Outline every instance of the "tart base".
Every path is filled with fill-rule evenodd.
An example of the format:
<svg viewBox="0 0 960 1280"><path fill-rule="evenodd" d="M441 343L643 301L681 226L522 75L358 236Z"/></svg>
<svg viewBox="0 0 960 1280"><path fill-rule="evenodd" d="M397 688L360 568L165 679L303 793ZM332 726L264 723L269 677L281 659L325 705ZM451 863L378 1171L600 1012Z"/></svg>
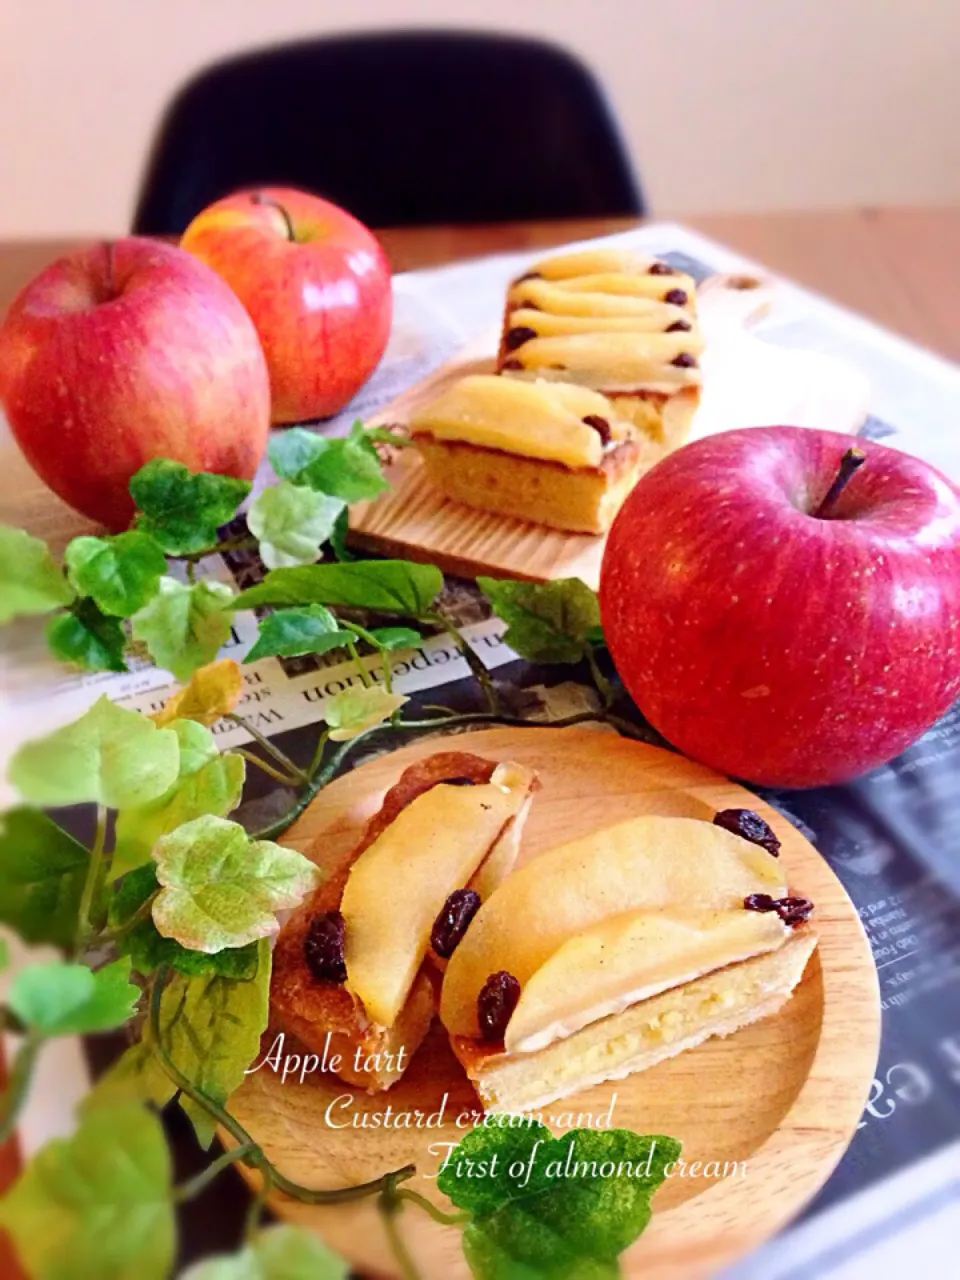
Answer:
<svg viewBox="0 0 960 1280"><path fill-rule="evenodd" d="M644 392L631 395L614 392L607 393L609 399L616 409L618 416L633 425L662 447L662 455L681 447L689 438L695 413L700 401L700 387L687 387L671 395L654 392Z"/></svg>
<svg viewBox="0 0 960 1280"><path fill-rule="evenodd" d="M303 1003L274 995L276 1027L295 1037L306 1050L328 1063L338 1059L335 1074L341 1079L370 1093L379 1093L392 1087L401 1077L429 1031L438 1005L436 985L425 971L421 971L396 1022L390 1027L364 1022L363 1016L344 990L342 999L328 992L321 1018L313 1007L304 1011Z"/></svg>
<svg viewBox="0 0 960 1280"><path fill-rule="evenodd" d="M539 460L459 442L439 441L425 435L415 436L430 481L450 499L477 509L573 532L598 535L606 533L620 507L641 474L659 461L666 451L658 442L648 438L625 441L608 454L599 468L571 469L557 463Z"/></svg>

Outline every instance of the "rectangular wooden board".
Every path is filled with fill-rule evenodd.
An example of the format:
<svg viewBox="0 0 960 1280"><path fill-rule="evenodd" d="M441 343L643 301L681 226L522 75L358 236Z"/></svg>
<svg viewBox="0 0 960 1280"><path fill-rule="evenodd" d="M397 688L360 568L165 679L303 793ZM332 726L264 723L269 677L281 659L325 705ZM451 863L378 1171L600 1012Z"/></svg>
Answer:
<svg viewBox="0 0 960 1280"><path fill-rule="evenodd" d="M575 576L597 589L605 538L569 533L471 508L447 499L428 482L417 450L405 448L387 470L391 488L376 500L351 506L349 544L372 553L432 563L449 573L471 577L479 574L539 581ZM704 359L704 400L694 422L694 437L732 427L786 422L848 432L858 431L866 414L869 389L860 372L845 363L820 353L788 350L761 341L746 331L759 306L756 298L744 295L742 283L726 286L733 277L714 277L698 290L700 319L708 344ZM467 374L492 372L498 335L492 331L386 406L368 424L406 424L414 411L433 398L443 386Z"/></svg>

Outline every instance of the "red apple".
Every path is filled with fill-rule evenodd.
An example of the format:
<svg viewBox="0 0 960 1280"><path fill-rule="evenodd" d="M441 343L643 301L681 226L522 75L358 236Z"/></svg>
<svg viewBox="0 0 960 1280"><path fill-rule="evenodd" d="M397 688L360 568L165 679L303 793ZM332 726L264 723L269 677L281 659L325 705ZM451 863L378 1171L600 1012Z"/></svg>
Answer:
<svg viewBox="0 0 960 1280"><path fill-rule="evenodd" d="M19 293L0 328L0 399L16 440L41 479L73 508L117 531L128 526L134 510L127 483L152 458L167 457L192 468L252 479L265 447L269 429L269 382L265 361L254 327L239 301L215 273L184 251L167 244L133 237L80 249L52 263Z"/></svg>
<svg viewBox="0 0 960 1280"><path fill-rule="evenodd" d="M321 198L294 189L268 188L238 193L215 202L191 221L180 245L210 265L232 287L250 313L265 350L271 378L273 422L283 424L330 416L343 408L375 370L386 346L392 317L391 277L384 251L368 229L344 210Z"/></svg>
<svg viewBox="0 0 960 1280"><path fill-rule="evenodd" d="M947 711L960 693L960 490L919 459L869 441L856 442L864 457L843 462L852 440L840 434L784 426L734 431L698 441L669 456L641 479L622 508L609 535L601 573L600 600L604 629L616 667L635 702L654 727L684 753L730 775L768 785L800 787L841 782L893 758Z"/></svg>

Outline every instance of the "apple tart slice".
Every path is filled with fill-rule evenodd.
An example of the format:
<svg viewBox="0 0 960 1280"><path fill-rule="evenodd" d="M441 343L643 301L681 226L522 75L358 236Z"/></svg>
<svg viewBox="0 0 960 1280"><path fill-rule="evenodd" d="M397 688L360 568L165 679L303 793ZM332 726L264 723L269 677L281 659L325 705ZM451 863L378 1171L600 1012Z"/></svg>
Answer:
<svg viewBox="0 0 960 1280"><path fill-rule="evenodd" d="M632 424L621 419L604 397L585 387L562 382L523 382L490 375L470 375L453 383L411 417L409 428L422 456L431 482L453 501L569 531L597 534L604 533L640 474L661 455L654 444Z"/></svg>
<svg viewBox="0 0 960 1280"><path fill-rule="evenodd" d="M474 912L512 868L537 777L517 764L492 762L463 752L443 752L410 766L388 792L357 845L281 929L275 949L271 989L271 1019L276 1028L294 1034L308 1050L335 1062L342 1079L376 1093L386 1089L400 1078L424 1038L436 1012L440 969Z"/></svg>
<svg viewBox="0 0 960 1280"><path fill-rule="evenodd" d="M664 263L625 250L599 249L554 256L541 261L509 287L497 371L513 378L570 381L599 391L611 400L618 415L629 420L667 450L675 448L686 441L700 394L699 358L703 345L696 318L694 280Z"/></svg>
<svg viewBox="0 0 960 1280"><path fill-rule="evenodd" d="M817 937L805 925L813 904L788 896L772 832L756 814L730 831L728 811L713 824L695 819L644 817L603 830L540 856L507 880L481 908L447 969L439 1009L456 1053L489 1111L533 1110L577 1090L644 1069L714 1036L724 1036L779 1010L801 978Z"/></svg>

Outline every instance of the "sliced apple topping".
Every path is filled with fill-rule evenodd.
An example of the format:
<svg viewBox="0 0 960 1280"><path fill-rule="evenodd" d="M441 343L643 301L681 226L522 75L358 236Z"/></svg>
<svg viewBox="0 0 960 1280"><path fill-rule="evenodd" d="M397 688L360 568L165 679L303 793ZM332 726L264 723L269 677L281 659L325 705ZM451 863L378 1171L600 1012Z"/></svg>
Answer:
<svg viewBox="0 0 960 1280"><path fill-rule="evenodd" d="M682 318L682 312L675 317L664 316L665 308L656 304L632 314L584 314L582 310L569 314L553 313L540 309L521 307L510 312L505 348L509 352L533 337L552 337L570 334L643 333L654 335L670 332L668 325ZM691 335L690 350L703 351L703 341L688 324L684 330L676 329L671 332L684 331ZM519 329L525 333L524 341L518 344L516 337L511 338Z"/></svg>
<svg viewBox="0 0 960 1280"><path fill-rule="evenodd" d="M451 893L469 883L507 825L522 811L534 779L529 770L496 770L489 783L467 786L440 783L414 799L357 859L347 880L340 908L344 923L344 957L348 989L359 999L371 1020L384 1026L392 1026L404 1004L428 948L433 924Z"/></svg>
<svg viewBox="0 0 960 1280"><path fill-rule="evenodd" d="M638 275L623 273L606 272L585 275L565 280L560 287L573 292L580 293L647 297L685 307L695 295L695 286L689 277L679 275L665 278L659 275ZM672 298L666 299L666 294L672 294Z"/></svg>
<svg viewBox="0 0 960 1280"><path fill-rule="evenodd" d="M521 766L515 765L500 765L491 780L513 788L522 788L526 793L515 815L509 819L472 878L468 887L476 893L485 902L513 870L518 856L522 834L532 802L534 790L537 784L535 775ZM514 771L505 782L503 775L498 778L501 769Z"/></svg>
<svg viewBox="0 0 960 1280"><path fill-rule="evenodd" d="M505 969L523 985L569 939L614 915L643 909L742 910L745 897L760 892L777 900L788 892L781 863L763 849L720 827L692 818L645 816L596 832L541 855L508 877L481 907L447 966L441 997L440 1017L452 1035L478 1037L477 997L490 974Z"/></svg>
<svg viewBox="0 0 960 1280"><path fill-rule="evenodd" d="M595 415L606 419L614 437L632 433L630 426L619 424L609 402L597 392L570 384L537 384L491 375L470 375L455 382L410 418L411 434L429 436L437 440L454 441L559 463L571 467L599 467L604 454L600 436L584 419Z"/></svg>
<svg viewBox="0 0 960 1280"><path fill-rule="evenodd" d="M700 372L693 350L700 347L700 339L687 333L650 333L592 332L530 338L515 352L513 365L502 362L501 369L513 379L538 378L547 381L570 380L595 389L607 388L619 392L641 389L672 391L683 385L699 384Z"/></svg>
<svg viewBox="0 0 960 1280"><path fill-rule="evenodd" d="M593 248L552 255L535 263L531 270L534 275L553 280L567 280L591 275L612 273L630 275L665 276L690 280L667 264L628 249L606 248Z"/></svg>
<svg viewBox="0 0 960 1280"><path fill-rule="evenodd" d="M678 909L658 912L643 911L626 913L606 919L563 943L527 981L505 1032L505 1047L508 1052L534 1052L596 1021L623 1011L632 1005L718 969L779 948L791 931L774 913L762 914L741 909L703 911Z"/></svg>
<svg viewBox="0 0 960 1280"><path fill-rule="evenodd" d="M530 280L513 285L508 294L508 305L515 313L518 308L533 309L559 315L600 317L631 316L646 315L660 319L659 329L665 328L667 323L689 316L690 310L676 303L665 303L654 297L644 295L592 293L579 292L545 280Z"/></svg>

